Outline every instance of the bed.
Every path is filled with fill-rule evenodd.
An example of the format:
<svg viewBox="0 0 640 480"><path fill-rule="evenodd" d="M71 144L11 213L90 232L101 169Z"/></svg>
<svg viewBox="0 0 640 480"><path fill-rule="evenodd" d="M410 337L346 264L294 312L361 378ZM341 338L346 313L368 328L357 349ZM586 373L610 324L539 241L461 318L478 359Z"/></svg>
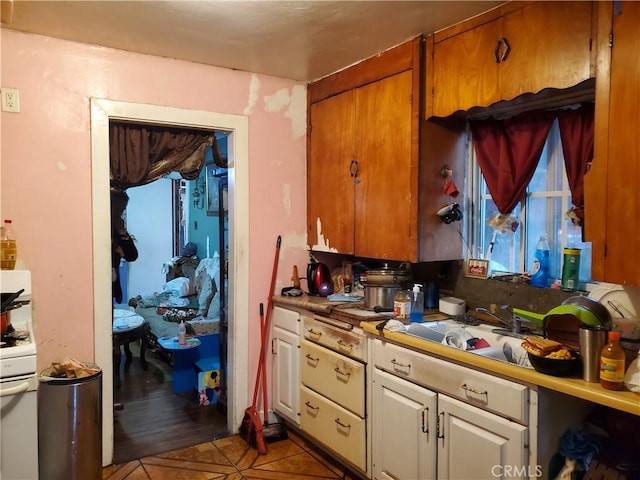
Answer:
<svg viewBox="0 0 640 480"><path fill-rule="evenodd" d="M134 297L129 300L129 307L133 307L137 313L144 318L144 334L147 348L153 351L170 364L173 361L171 351L163 349L157 338L177 336L179 323L182 319L187 327L187 335L206 335L219 333L220 301L217 287L219 276L219 256L216 252L213 258L207 258L193 262L186 262L176 259L167 266L166 277L167 281L158 292Z"/></svg>

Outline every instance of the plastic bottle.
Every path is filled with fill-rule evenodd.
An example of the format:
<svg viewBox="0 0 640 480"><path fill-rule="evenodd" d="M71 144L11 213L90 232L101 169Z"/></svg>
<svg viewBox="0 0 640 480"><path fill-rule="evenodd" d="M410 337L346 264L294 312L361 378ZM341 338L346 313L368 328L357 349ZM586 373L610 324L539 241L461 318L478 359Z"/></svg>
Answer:
<svg viewBox="0 0 640 480"><path fill-rule="evenodd" d="M184 325L184 321L181 320L181 321L178 328L178 341L179 345L185 345L186 343L186 326Z"/></svg>
<svg viewBox="0 0 640 480"><path fill-rule="evenodd" d="M610 331L608 334L609 343L602 349L600 356L600 382L603 388L610 390L621 390L624 384L625 364L625 354L619 342L620 338L620 332L614 331Z"/></svg>
<svg viewBox="0 0 640 480"><path fill-rule="evenodd" d="M424 304L424 294L421 290L422 285L418 284L414 284L412 292L411 305L410 315L409 317L410 323L418 322L422 322L423 318Z"/></svg>
<svg viewBox="0 0 640 480"><path fill-rule="evenodd" d="M534 253L532 271L530 282L530 286L541 287L549 287L549 247L546 233L541 237L536 245L536 249Z"/></svg>
<svg viewBox="0 0 640 480"><path fill-rule="evenodd" d="M13 270L15 267L17 256L17 250L16 235L13 226L12 220L6 219L0 229L0 268L3 270Z"/></svg>
<svg viewBox="0 0 640 480"><path fill-rule="evenodd" d="M411 292L408 290L400 290L395 294L394 301L394 318L404 323L408 323L411 309Z"/></svg>

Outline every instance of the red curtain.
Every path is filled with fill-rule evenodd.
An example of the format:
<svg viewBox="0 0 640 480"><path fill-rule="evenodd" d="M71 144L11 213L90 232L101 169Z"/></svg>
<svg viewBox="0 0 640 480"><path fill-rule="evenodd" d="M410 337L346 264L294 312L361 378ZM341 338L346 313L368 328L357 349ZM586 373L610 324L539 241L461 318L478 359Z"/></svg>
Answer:
<svg viewBox="0 0 640 480"><path fill-rule="evenodd" d="M577 219L577 223L581 225L584 220L584 176L588 170L594 154L594 103L584 104L580 109L565 110L558 112L558 120L566 171L571 192L573 206L572 211Z"/></svg>
<svg viewBox="0 0 640 480"><path fill-rule="evenodd" d="M500 213L509 215L520 200L534 173L550 129L557 114L549 111L536 111L526 113L504 120L489 119L470 122L476 156L489 191Z"/></svg>

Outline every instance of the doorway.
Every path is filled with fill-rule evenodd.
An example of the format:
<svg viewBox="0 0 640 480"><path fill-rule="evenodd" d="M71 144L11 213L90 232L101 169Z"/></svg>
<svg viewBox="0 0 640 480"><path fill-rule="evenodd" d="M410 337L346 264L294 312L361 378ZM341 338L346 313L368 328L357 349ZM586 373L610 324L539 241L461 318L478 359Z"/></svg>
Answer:
<svg viewBox="0 0 640 480"><path fill-rule="evenodd" d="M113 459L113 375L111 339L112 302L111 295L110 227L109 164L109 119L162 125L229 131L229 157L234 159L234 166L228 178L229 220L229 243L231 252L249 252L248 164L248 118L242 116L91 98L92 186L93 251L94 265L94 339L95 361L103 370L102 427L103 451L103 466L111 464ZM229 277L228 334L227 424L231 433L235 433L242 420L243 410L248 401L248 300L249 258L246 254L229 257L229 271L234 273Z"/></svg>

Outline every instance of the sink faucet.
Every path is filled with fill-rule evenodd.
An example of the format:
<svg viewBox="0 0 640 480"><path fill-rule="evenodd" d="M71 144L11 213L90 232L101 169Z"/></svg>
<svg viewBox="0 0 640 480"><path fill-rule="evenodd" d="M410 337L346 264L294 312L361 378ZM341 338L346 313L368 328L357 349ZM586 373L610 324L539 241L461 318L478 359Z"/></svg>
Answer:
<svg viewBox="0 0 640 480"><path fill-rule="evenodd" d="M522 334L522 322L520 318L516 315L513 312L508 305L504 305L500 308L503 310L508 310L511 314L511 320L509 321L502 318L496 315L489 310L485 308L479 307L476 308L476 312L483 313L488 315L497 321L506 326L510 329L510 333L518 334Z"/></svg>

